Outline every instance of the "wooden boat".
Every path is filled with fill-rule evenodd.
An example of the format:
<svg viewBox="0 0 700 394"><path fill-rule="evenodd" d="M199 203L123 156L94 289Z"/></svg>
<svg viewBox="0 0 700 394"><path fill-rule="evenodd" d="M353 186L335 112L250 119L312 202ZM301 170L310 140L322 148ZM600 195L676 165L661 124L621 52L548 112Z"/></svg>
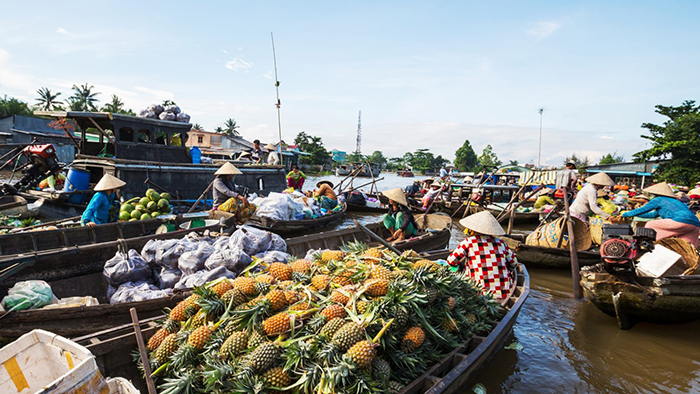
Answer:
<svg viewBox="0 0 700 394"><path fill-rule="evenodd" d="M357 177L378 177L381 171L378 164L374 163L370 163L369 169L365 163L353 163L351 164L341 164L337 166L335 172L336 176L347 176L352 174Z"/></svg>
<svg viewBox="0 0 700 394"><path fill-rule="evenodd" d="M255 215L251 216L246 223L259 228L285 236L309 232L336 224L341 221L347 209L347 205L341 202L341 210L318 218L295 220L276 220L271 218Z"/></svg>
<svg viewBox="0 0 700 394"><path fill-rule="evenodd" d="M700 319L700 275L671 276L660 278L639 277L631 273L618 273L612 274L606 271L602 263L581 270L581 284L583 288L585 297L601 311L616 318L620 328L625 330L630 328L640 321L659 323L684 323Z"/></svg>
<svg viewBox="0 0 700 394"><path fill-rule="evenodd" d="M397 172L397 176L402 177L413 177L415 176L413 172L410 170L402 170L404 171L399 171Z"/></svg>
<svg viewBox="0 0 700 394"><path fill-rule="evenodd" d="M0 215L11 216L18 216L20 219L36 217L39 213L45 199L38 199L34 200L30 203L23 197L16 195L12 195L10 196L4 196L0 197Z"/></svg>
<svg viewBox="0 0 700 394"><path fill-rule="evenodd" d="M518 261L531 267L550 268L571 268L571 262L569 249L544 247L527 245L521 240L508 237L501 238L507 243L509 247L515 251ZM600 256L598 252L594 251L578 251L579 266L588 266L597 264L600 260Z"/></svg>
<svg viewBox="0 0 700 394"><path fill-rule="evenodd" d="M517 280L508 297L501 302L507 312L487 337L474 336L430 368L422 375L403 389L400 394L448 394L463 393L465 385L474 377L503 346L529 293L529 276L526 268L520 264L517 268ZM88 348L95 356L101 371L107 376L120 376L131 380L135 386L145 392L145 382L131 355L137 347L133 324L125 324L120 326L72 339L77 343ZM158 327L156 323L159 317L140 320L140 327L146 341L154 334Z"/></svg>
<svg viewBox="0 0 700 394"><path fill-rule="evenodd" d="M513 224L522 224L533 223L535 224L540 222L540 212L533 211L529 212L521 212L515 211ZM489 211L496 217L502 214L503 208L497 205L490 205L485 208ZM509 219L509 215L505 215L500 221L502 223L508 223Z"/></svg>
<svg viewBox="0 0 700 394"><path fill-rule="evenodd" d="M356 226L350 228L318 233L286 239L288 253L295 256L304 257L309 249L337 249L347 243L358 241L369 244L377 243L372 237ZM423 231L420 235L392 244L397 250L407 250L411 249L417 252L421 252L447 248L451 235L452 221L447 215L432 214L427 216L425 221L422 216L415 219ZM383 239L389 238L390 232L380 223L376 223L365 226L372 232Z"/></svg>

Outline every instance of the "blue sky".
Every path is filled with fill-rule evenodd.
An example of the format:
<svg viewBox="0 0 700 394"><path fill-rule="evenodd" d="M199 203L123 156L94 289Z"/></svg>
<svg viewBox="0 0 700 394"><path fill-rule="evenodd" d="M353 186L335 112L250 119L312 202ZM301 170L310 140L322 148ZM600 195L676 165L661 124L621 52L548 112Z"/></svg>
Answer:
<svg viewBox="0 0 700 394"><path fill-rule="evenodd" d="M654 112L654 105L679 105L685 100L699 99L700 29L700 2L694 1L453 1L361 1L340 3L315 1L217 2L43 2L12 2L0 16L0 93L34 102L38 88L45 86L67 97L73 84L94 84L103 102L116 93L135 111L169 98L210 131L230 117L237 120L243 137L268 141L277 139L277 121L270 33L275 35L281 95L283 140L291 142L299 131L322 137L327 148L354 151L358 111L362 109L363 153L379 150L392 157L423 147L450 159L467 138L478 153L489 143L501 159L537 163L540 106L544 108L543 122L542 164L560 165L565 156L575 152L596 162L603 154L616 151L629 159L633 153L645 147L640 124L665 120Z"/></svg>

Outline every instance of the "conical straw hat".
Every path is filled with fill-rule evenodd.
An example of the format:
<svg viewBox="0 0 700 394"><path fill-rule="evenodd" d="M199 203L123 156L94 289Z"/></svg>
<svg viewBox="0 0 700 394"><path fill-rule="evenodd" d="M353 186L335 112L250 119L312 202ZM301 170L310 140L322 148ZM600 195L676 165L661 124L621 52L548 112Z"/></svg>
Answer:
<svg viewBox="0 0 700 394"><path fill-rule="evenodd" d="M382 194L391 200L392 200L400 204L408 207L408 203L405 194L401 188L397 188L388 190L382 192Z"/></svg>
<svg viewBox="0 0 700 394"><path fill-rule="evenodd" d="M604 186L614 186L615 182L605 173L601 172L586 178L586 181L593 184Z"/></svg>
<svg viewBox="0 0 700 394"><path fill-rule="evenodd" d="M214 174L217 175L237 175L242 174L242 172L236 168L233 164L227 162L219 168Z"/></svg>
<svg viewBox="0 0 700 394"><path fill-rule="evenodd" d="M477 233L496 236L507 234L490 211L482 211L468 216L460 220L459 223L464 227Z"/></svg>
<svg viewBox="0 0 700 394"><path fill-rule="evenodd" d="M96 185L94 188L95 191L104 191L121 188L127 183L114 176L109 174L105 174Z"/></svg>
<svg viewBox="0 0 700 394"><path fill-rule="evenodd" d="M674 198L676 197L673 191L669 185L665 182L662 182L646 188L642 190L651 194L661 196L665 196Z"/></svg>
<svg viewBox="0 0 700 394"><path fill-rule="evenodd" d="M266 149L269 150L276 150L277 148L276 146L270 143L269 143L263 147Z"/></svg>
<svg viewBox="0 0 700 394"><path fill-rule="evenodd" d="M700 188L695 188L691 190L687 193L690 195L700 195Z"/></svg>

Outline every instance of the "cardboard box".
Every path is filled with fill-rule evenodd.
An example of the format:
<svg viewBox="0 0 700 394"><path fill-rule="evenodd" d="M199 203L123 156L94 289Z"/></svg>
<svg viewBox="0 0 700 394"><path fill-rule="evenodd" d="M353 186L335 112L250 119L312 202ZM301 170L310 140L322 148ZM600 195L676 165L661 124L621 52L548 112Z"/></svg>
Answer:
<svg viewBox="0 0 700 394"><path fill-rule="evenodd" d="M681 255L672 250L660 245L656 245L653 251L645 254L640 257L636 265L636 269L637 275L641 276L657 278L668 276L682 275L686 269L686 265L684 260Z"/></svg>

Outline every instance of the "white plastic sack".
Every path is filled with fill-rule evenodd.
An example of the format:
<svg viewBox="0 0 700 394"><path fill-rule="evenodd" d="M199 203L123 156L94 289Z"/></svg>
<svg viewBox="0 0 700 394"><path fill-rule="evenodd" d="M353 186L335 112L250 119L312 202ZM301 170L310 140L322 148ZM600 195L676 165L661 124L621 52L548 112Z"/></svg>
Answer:
<svg viewBox="0 0 700 394"><path fill-rule="evenodd" d="M254 256L255 257L264 261L268 263L279 262L286 263L290 260L290 255L284 252L273 250L264 253L260 253Z"/></svg>
<svg viewBox="0 0 700 394"><path fill-rule="evenodd" d="M256 199L256 204L258 207L256 211L256 215L262 217L266 217L277 220L289 220L290 216L289 209L289 200L287 194L271 192L265 199Z"/></svg>
<svg viewBox="0 0 700 394"><path fill-rule="evenodd" d="M162 298L170 296L173 294L171 289L162 290L152 284L145 282L126 282L119 286L112 296L110 298L110 304L115 304L119 303L141 301Z"/></svg>
<svg viewBox="0 0 700 394"><path fill-rule="evenodd" d="M258 253L267 251L270 247L272 240L272 236L270 232L245 225L238 228L231 236L229 240L229 248L233 250L238 249L249 255L254 255Z"/></svg>
<svg viewBox="0 0 700 394"><path fill-rule="evenodd" d="M235 274L224 267L219 267L210 271L200 271L192 275L184 276L181 279L175 286L175 290L190 289L196 286L200 286L206 283L214 280L220 277L225 277L231 279L236 278Z"/></svg>
<svg viewBox="0 0 700 394"><path fill-rule="evenodd" d="M28 280L30 281L17 282L13 287L9 289L8 294L1 302L2 306L5 310L23 310L40 308L49 304L56 303L58 300L53 293L51 287L47 282L39 280Z"/></svg>
<svg viewBox="0 0 700 394"><path fill-rule="evenodd" d="M252 258L241 250L236 248L237 249L230 249L214 252L207 260L204 265L207 270L213 270L220 267L224 267L228 270L236 274L239 274L253 262Z"/></svg>
<svg viewBox="0 0 700 394"><path fill-rule="evenodd" d="M200 243L197 249L188 251L181 255L178 261L178 268L186 275L190 275L204 268L204 263L215 250L212 246L207 243Z"/></svg>
<svg viewBox="0 0 700 394"><path fill-rule="evenodd" d="M148 280L152 276L152 271L149 265L136 250L131 249L126 254L118 251L114 257L106 262L103 269L103 275L109 284L116 287L126 282L135 282Z"/></svg>
<svg viewBox="0 0 700 394"><path fill-rule="evenodd" d="M150 264L154 263L156 255L158 243L159 241L151 239L144 246L141 251L141 255L146 262Z"/></svg>
<svg viewBox="0 0 700 394"><path fill-rule="evenodd" d="M173 288L181 278L183 274L179 269L174 269L162 267L160 271L154 274L156 279L156 283L159 289L164 289Z"/></svg>

